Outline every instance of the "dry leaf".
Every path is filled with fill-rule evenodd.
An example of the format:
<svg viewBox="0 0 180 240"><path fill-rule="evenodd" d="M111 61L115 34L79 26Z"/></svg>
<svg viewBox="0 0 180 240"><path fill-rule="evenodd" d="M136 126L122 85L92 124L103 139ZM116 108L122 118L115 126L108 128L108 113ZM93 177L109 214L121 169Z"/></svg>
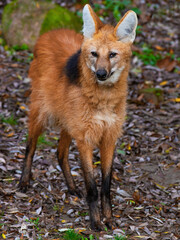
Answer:
<svg viewBox="0 0 180 240"><path fill-rule="evenodd" d="M14 136L15 133L13 132L11 132L5 136L10 137Z"/></svg>
<svg viewBox="0 0 180 240"><path fill-rule="evenodd" d="M168 56L166 57L165 58L160 60L157 62L157 66L162 69L166 69L165 70L170 72L173 71L177 64L178 63L174 60L173 60Z"/></svg>
<svg viewBox="0 0 180 240"><path fill-rule="evenodd" d="M160 51L164 51L164 48L159 45L156 45L155 48Z"/></svg>
<svg viewBox="0 0 180 240"><path fill-rule="evenodd" d="M167 84L169 82L166 81L164 81L160 83L160 86L163 86Z"/></svg>

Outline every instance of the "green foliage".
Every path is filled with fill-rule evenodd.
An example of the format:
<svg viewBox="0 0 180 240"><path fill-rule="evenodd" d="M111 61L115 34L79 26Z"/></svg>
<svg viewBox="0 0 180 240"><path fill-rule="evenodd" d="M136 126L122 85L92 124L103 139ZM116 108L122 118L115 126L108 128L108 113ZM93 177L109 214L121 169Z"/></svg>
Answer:
<svg viewBox="0 0 180 240"><path fill-rule="evenodd" d="M0 115L0 120L2 123L6 123L11 125L14 126L12 125L17 125L17 121L14 116L15 115L11 114L12 115L6 118L2 115Z"/></svg>
<svg viewBox="0 0 180 240"><path fill-rule="evenodd" d="M156 62L162 58L160 54L159 53L155 53L151 47L145 44L144 44L142 48L142 53L137 52L133 51L133 55L138 57L138 58L142 60L142 62L146 65L150 65L154 66L158 63Z"/></svg>
<svg viewBox="0 0 180 240"><path fill-rule="evenodd" d="M163 206L166 206L166 203L163 202L159 203Z"/></svg>
<svg viewBox="0 0 180 240"><path fill-rule="evenodd" d="M67 231L66 231L63 237L64 240L86 240L84 238L73 230L69 230Z"/></svg>
<svg viewBox="0 0 180 240"><path fill-rule="evenodd" d="M52 147L54 145L53 142L51 142L46 139L46 135L44 134L43 134L39 136L38 139L37 144L38 146L47 145ZM25 139L21 142L27 142L28 138L28 134L26 134Z"/></svg>
<svg viewBox="0 0 180 240"><path fill-rule="evenodd" d="M121 17L121 12L126 9L130 9L134 11L138 14L141 14L141 11L137 8L132 7L132 0L124 0L120 1L116 0L105 0L103 2L105 9L104 16L108 16L109 12L112 12L115 19L118 22L122 16ZM93 10L98 11L101 9L101 5L96 3L94 5L95 9Z"/></svg>
<svg viewBox="0 0 180 240"><path fill-rule="evenodd" d="M0 45L5 46L5 40L2 38L0 38Z"/></svg>
<svg viewBox="0 0 180 240"><path fill-rule="evenodd" d="M127 205L135 205L135 201L131 200L128 200L127 203Z"/></svg>
<svg viewBox="0 0 180 240"><path fill-rule="evenodd" d="M29 53L28 56L27 60L25 61L28 63L30 63L33 59L34 56L33 53Z"/></svg>
<svg viewBox="0 0 180 240"><path fill-rule="evenodd" d="M4 211L2 210L0 210L0 220L4 215Z"/></svg>
<svg viewBox="0 0 180 240"><path fill-rule="evenodd" d="M39 225L39 217L35 219L29 219L31 220L27 219L26 220L26 221L34 224L35 228L39 231L40 230Z"/></svg>
<svg viewBox="0 0 180 240"><path fill-rule="evenodd" d="M22 44L21 46L17 45L15 45L11 47L7 45L6 44L5 40L3 38L1 42L1 37L0 39L0 45L2 45L4 46L4 50L5 50L8 56L12 56L12 59L13 61L22 62L30 63L33 59L33 53L27 52L25 53L29 56L26 58L22 57L21 54L18 54L19 51L25 51L29 50L29 46L28 48L27 44ZM2 44L1 43L2 41Z"/></svg>
<svg viewBox="0 0 180 240"><path fill-rule="evenodd" d="M78 212L78 215L81 216L88 216L88 212Z"/></svg>
<svg viewBox="0 0 180 240"><path fill-rule="evenodd" d="M136 34L141 34L142 32L142 26L138 25L136 29Z"/></svg>
<svg viewBox="0 0 180 240"><path fill-rule="evenodd" d="M39 136L37 143L38 146L43 145L53 146L53 143L47 140L46 141L46 137L45 134L43 134Z"/></svg>
<svg viewBox="0 0 180 240"><path fill-rule="evenodd" d="M91 233L87 239L87 237L83 237L83 236L77 233L73 230L70 230L66 231L60 239L65 240L91 240L100 239L96 237L94 237ZM127 240L126 236L121 235L117 235L112 239L115 240Z"/></svg>
<svg viewBox="0 0 180 240"><path fill-rule="evenodd" d="M54 205L53 208L54 211L59 211L59 209L60 209L58 205Z"/></svg>
<svg viewBox="0 0 180 240"><path fill-rule="evenodd" d="M127 240L127 237L122 235L120 236L116 235L114 239L115 240Z"/></svg>
<svg viewBox="0 0 180 240"><path fill-rule="evenodd" d="M17 45L12 46L12 50L13 49L16 51L29 50L29 46L28 48L27 44L22 44L21 46Z"/></svg>

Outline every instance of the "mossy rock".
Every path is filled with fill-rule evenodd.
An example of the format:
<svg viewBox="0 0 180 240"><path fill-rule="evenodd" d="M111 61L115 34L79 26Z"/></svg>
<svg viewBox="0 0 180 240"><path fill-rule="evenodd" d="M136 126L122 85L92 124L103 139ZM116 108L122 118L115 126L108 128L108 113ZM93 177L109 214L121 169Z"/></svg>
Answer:
<svg viewBox="0 0 180 240"><path fill-rule="evenodd" d="M48 1L40 1L30 0L32 1L26 0L16 0L5 6L2 17L2 31L5 39L8 45L12 46L16 45L21 46L22 44L26 44L30 50L33 50L34 45L37 39L41 34L53 29L66 28L73 29L77 32L81 30L82 26L81 19L67 9L61 7Z"/></svg>
<svg viewBox="0 0 180 240"><path fill-rule="evenodd" d="M42 24L40 34L42 34L50 30L61 28L64 28L73 29L78 32L82 29L82 27L81 20L73 13L66 9L59 6L56 7L48 11Z"/></svg>

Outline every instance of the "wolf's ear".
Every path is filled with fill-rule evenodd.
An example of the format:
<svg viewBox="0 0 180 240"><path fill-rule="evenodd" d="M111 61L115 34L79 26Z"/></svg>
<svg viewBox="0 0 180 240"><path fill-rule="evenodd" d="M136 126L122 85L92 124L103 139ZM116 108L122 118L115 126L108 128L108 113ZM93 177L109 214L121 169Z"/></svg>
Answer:
<svg viewBox="0 0 180 240"><path fill-rule="evenodd" d="M86 4L83 9L83 35L87 38L92 38L93 36L103 24L96 14L94 12L90 6L89 4Z"/></svg>
<svg viewBox="0 0 180 240"><path fill-rule="evenodd" d="M136 29L138 22L137 16L135 12L130 10L131 11L128 11L118 23L114 30L114 34L117 36L120 41L125 42L130 42L132 43L134 41L136 33Z"/></svg>

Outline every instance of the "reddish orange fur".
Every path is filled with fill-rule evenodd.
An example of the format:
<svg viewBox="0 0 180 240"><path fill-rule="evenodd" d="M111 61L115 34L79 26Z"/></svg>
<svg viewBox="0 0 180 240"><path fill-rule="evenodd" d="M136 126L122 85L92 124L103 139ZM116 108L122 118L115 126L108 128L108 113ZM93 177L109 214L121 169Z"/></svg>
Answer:
<svg viewBox="0 0 180 240"><path fill-rule="evenodd" d="M113 139L117 139L121 131L122 124L124 120L127 90L127 78L129 67L130 46L126 44L122 43L119 47L123 57L122 61L127 62L126 66L118 82L113 87L102 86L98 86L93 77L91 71L86 64L86 55L89 55L88 49L92 41L96 41L97 48L104 45L106 49L108 43L110 48L116 45L117 39L112 33L112 27L108 26L105 26L95 35L93 39L87 40L82 44L83 37L71 30L60 30L52 31L41 36L36 45L35 50L35 58L32 63L30 68L29 75L32 80L32 89L30 111L34 108L39 110L32 117L32 119L36 119L43 125L49 121L53 121L68 131L72 138L81 141L85 139L94 146L98 146L105 130L109 132ZM81 76L79 80L81 83L81 87L72 85L70 85L65 74L63 72L67 59L79 49L82 45L82 55L80 61L81 70L85 77ZM117 114L117 121L110 127L107 123L102 121L102 127L95 121L93 119L94 115L99 112L106 114L113 113Z"/></svg>
<svg viewBox="0 0 180 240"><path fill-rule="evenodd" d="M29 119L29 137L23 171L19 187L24 188L28 185L32 160L38 135L40 134L49 123L59 126L61 130L61 138L58 147L58 160L65 176L69 191L72 193L78 193L71 175L68 160L68 149L72 138L75 139L80 153L81 161L84 174L90 210L91 224L93 228L101 229L100 225L100 216L98 208L98 197L96 185L93 174L92 151L94 147L100 147L102 170L102 188L101 193L103 214L106 218L107 225L111 227L110 179L111 181L111 172L115 142L122 132L122 127L126 112L127 80L131 51L131 44L118 41L117 37L112 26L102 24L90 7L90 12L95 22L96 30L92 38L84 40L82 35L78 34L71 30L62 29L49 32L40 37L35 47L34 54L34 59L30 67L29 76L32 80L32 88ZM119 52L118 69L124 66L117 82L104 85L98 84L95 75L88 65L92 47L96 47L99 56L95 65L96 69L102 67L109 72L112 68L112 63L109 58L109 54L114 48ZM79 64L79 75L78 84L72 84L69 80L65 72L65 67L69 58L79 50L81 49Z"/></svg>

